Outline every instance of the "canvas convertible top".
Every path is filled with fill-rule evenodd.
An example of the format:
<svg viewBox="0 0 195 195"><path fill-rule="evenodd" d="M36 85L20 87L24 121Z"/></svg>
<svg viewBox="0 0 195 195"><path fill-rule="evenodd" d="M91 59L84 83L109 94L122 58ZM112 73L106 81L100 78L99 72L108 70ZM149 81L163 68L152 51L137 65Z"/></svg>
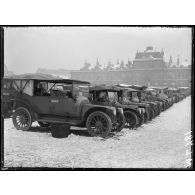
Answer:
<svg viewBox="0 0 195 195"><path fill-rule="evenodd" d="M68 79L64 79L52 76L53 75L45 74L23 74L19 75L15 75L10 77L5 77L4 80L35 80L45 82L59 83L74 84L72 83L79 84L90 84L89 82L85 81L76 80Z"/></svg>
<svg viewBox="0 0 195 195"><path fill-rule="evenodd" d="M120 89L119 88L115 86L103 85L95 85L97 86L92 86L88 89L91 91L119 91Z"/></svg>
<svg viewBox="0 0 195 195"><path fill-rule="evenodd" d="M168 87L162 86L157 87L155 86L150 86L150 88L154 89L158 89L163 90L164 89L168 89Z"/></svg>
<svg viewBox="0 0 195 195"><path fill-rule="evenodd" d="M127 91L137 91L144 90L148 87L144 86L132 85L128 85L118 84L120 85L115 85L118 87Z"/></svg>

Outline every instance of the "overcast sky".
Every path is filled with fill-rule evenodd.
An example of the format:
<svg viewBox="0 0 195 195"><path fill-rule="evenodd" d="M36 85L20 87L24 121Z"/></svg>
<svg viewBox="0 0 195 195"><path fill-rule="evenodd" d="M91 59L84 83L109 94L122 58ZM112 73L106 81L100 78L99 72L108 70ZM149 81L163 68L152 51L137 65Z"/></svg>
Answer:
<svg viewBox="0 0 195 195"><path fill-rule="evenodd" d="M113 64L116 64L117 59L127 61L128 59L133 60L137 51L143 51L146 46L152 46L160 51L163 49L165 54L165 60L168 61L170 54L176 62L178 54L182 62L186 59L191 60L191 28L165 28L155 27L151 28L135 27L35 27L23 28L5 28L4 35L4 51L5 55L4 60L9 70L13 70L15 74L36 72L37 68L60 69L58 68L69 69L80 69L84 64L85 59L94 66L98 57L100 64L107 65L109 58Z"/></svg>

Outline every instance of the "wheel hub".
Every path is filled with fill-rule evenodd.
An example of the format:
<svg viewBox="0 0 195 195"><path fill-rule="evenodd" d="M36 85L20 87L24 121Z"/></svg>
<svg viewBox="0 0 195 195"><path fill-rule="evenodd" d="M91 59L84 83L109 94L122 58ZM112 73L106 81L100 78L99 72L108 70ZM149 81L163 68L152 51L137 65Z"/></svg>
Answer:
<svg viewBox="0 0 195 195"><path fill-rule="evenodd" d="M20 116L20 120L23 124L24 122L25 124L26 120L24 116Z"/></svg>
<svg viewBox="0 0 195 195"><path fill-rule="evenodd" d="M103 127L102 123L99 121L97 121L95 125L97 127L95 128L99 128L98 129Z"/></svg>

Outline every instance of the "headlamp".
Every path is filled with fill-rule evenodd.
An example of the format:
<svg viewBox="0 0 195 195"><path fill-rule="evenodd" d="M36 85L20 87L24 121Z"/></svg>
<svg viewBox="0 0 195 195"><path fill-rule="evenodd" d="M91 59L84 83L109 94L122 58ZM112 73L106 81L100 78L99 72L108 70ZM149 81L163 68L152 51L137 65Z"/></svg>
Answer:
<svg viewBox="0 0 195 195"><path fill-rule="evenodd" d="M116 115L116 108L112 107L111 106L111 110L112 110L114 115Z"/></svg>
<svg viewBox="0 0 195 195"><path fill-rule="evenodd" d="M118 110L122 115L123 113L123 108L118 108Z"/></svg>

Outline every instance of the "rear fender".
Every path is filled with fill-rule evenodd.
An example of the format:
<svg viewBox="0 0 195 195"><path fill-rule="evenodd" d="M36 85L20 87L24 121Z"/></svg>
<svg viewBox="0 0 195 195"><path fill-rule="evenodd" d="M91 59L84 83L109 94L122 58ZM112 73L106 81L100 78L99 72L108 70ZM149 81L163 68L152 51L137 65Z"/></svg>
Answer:
<svg viewBox="0 0 195 195"><path fill-rule="evenodd" d="M31 114L32 119L35 120L38 118L37 114L36 114L30 104L25 100L25 101L21 99L16 99L14 102L13 106L13 110L15 110L19 107L24 107L29 110L29 111Z"/></svg>

